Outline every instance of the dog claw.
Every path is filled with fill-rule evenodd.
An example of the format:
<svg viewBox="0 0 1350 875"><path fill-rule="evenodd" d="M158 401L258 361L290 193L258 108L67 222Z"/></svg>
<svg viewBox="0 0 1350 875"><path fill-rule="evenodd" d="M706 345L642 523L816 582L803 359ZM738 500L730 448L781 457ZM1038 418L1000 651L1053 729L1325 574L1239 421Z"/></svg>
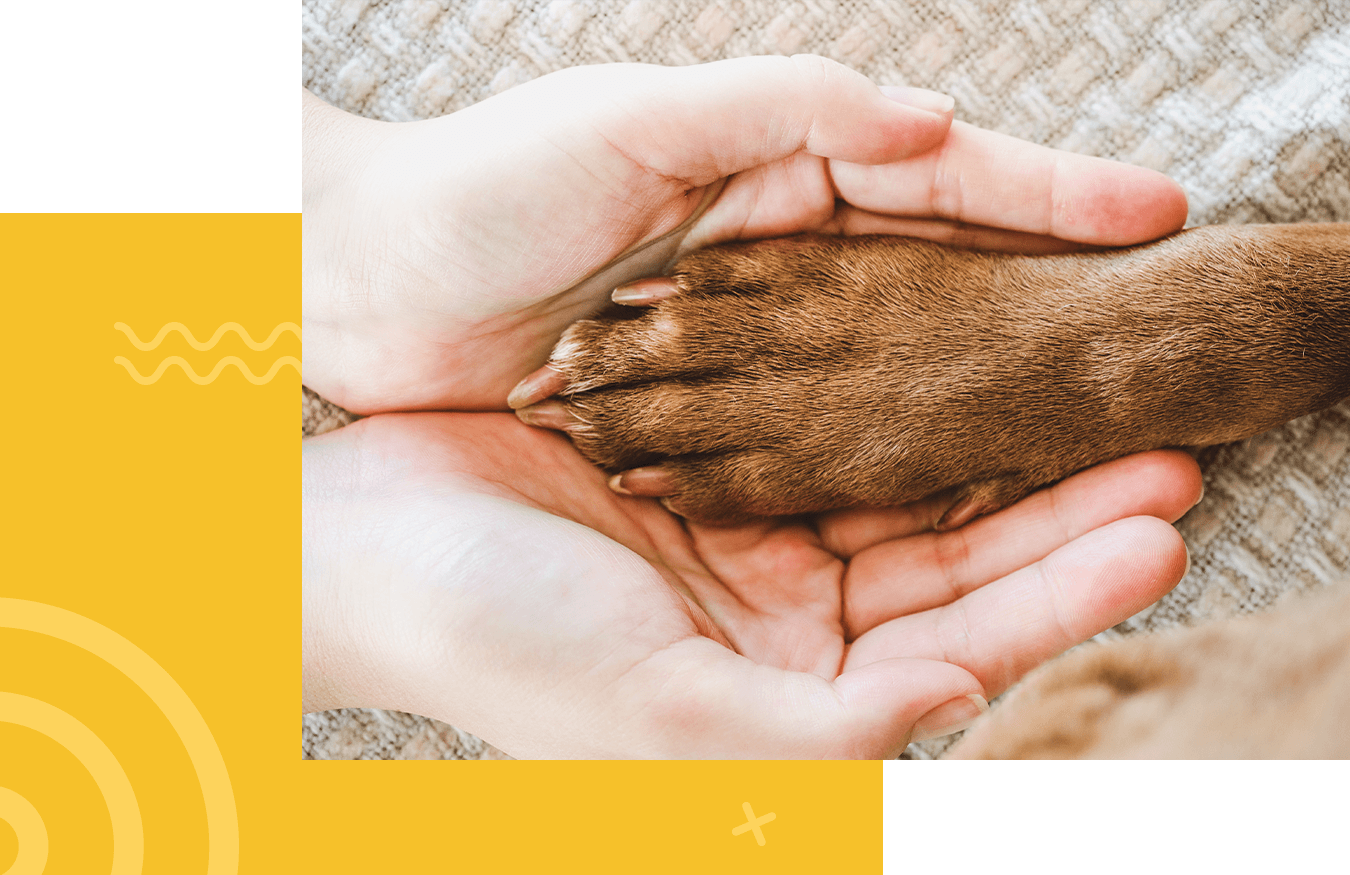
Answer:
<svg viewBox="0 0 1350 875"><path fill-rule="evenodd" d="M521 421L528 425L558 430L562 430L578 421L560 401L547 401L518 409L515 413Z"/></svg>
<svg viewBox="0 0 1350 875"><path fill-rule="evenodd" d="M679 288L674 280L664 277L654 277L641 279L618 286L612 293L611 298L614 303L629 306L647 306L678 294Z"/></svg>
<svg viewBox="0 0 1350 875"><path fill-rule="evenodd" d="M563 374L547 365L540 368L523 379L512 389L507 399L508 406L516 410L533 405L557 394L566 386L567 382Z"/></svg>
<svg viewBox="0 0 1350 875"><path fill-rule="evenodd" d="M669 471L658 466L631 469L610 478L609 485L612 490L620 495L650 497L661 497L673 494L676 490L673 478Z"/></svg>

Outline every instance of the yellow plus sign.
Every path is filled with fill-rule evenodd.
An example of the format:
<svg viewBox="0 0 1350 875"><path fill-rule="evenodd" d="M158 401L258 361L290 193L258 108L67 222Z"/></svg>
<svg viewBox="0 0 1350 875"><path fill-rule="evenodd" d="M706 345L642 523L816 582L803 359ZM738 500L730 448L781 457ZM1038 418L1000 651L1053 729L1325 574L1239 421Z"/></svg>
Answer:
<svg viewBox="0 0 1350 875"><path fill-rule="evenodd" d="M757 819L749 802L745 802L742 806L748 821L732 829L733 836L738 836L748 831L752 831L759 846L764 846L766 842L760 826L775 819L776 814L771 812Z"/></svg>

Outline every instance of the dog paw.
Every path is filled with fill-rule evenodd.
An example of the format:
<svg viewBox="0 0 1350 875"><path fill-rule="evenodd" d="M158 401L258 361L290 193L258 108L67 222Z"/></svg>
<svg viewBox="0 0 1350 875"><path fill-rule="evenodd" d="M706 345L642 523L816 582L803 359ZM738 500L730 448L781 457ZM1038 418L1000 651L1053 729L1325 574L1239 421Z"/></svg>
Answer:
<svg viewBox="0 0 1350 875"><path fill-rule="evenodd" d="M1343 730L1350 718L1350 580L1282 604L1268 612L1120 640L1103 645L1088 644L1036 670L979 720L949 753L952 758L1343 758L1350 755L1350 736Z"/></svg>
<svg viewBox="0 0 1350 875"><path fill-rule="evenodd" d="M564 429L587 457L615 475L611 483L621 493L660 497L676 513L704 522L733 522L749 517L807 513L835 507L896 504L916 500L957 484L947 528L1016 500L1035 484L1015 473L963 458L946 433L950 403L943 397L940 346L926 338L922 323L897 333L896 320L907 321L915 298L905 299L903 283L877 281L877 271L898 252L894 240L881 252L860 248L857 240L805 237L714 247L685 257L671 277L646 280L618 290L615 298L628 304L571 326L556 346L545 369L522 383L510 400L527 423ZM909 261L923 262L942 257L938 247L906 240Z"/></svg>
<svg viewBox="0 0 1350 875"><path fill-rule="evenodd" d="M1169 647L1170 641L1146 638L1104 646L1089 646L1033 673L984 720L974 726L951 752L953 758L982 759L1061 759L1100 755L1103 749L1113 745L1124 751L1141 747L1177 697L1193 683L1192 674Z"/></svg>
<svg viewBox="0 0 1350 875"><path fill-rule="evenodd" d="M719 522L858 506L892 506L944 493L952 499L938 526L951 529L1091 464L1154 448L1199 446L1236 440L1333 403L1350 392L1350 331L1328 329L1350 321L1350 228L1343 226L1201 228L1149 245L1111 252L1024 256L964 251L906 238L804 236L710 247L682 258L670 277L649 278L616 290L618 307L568 328L544 368L516 388L509 401L526 422L565 430L584 454L612 474L618 491L662 498L670 509L703 522Z"/></svg>

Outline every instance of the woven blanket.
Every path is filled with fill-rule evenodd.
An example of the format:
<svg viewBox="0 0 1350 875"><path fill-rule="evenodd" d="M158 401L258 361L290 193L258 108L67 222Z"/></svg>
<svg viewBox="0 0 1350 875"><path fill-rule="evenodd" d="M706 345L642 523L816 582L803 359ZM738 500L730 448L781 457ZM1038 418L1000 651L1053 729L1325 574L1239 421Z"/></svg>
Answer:
<svg viewBox="0 0 1350 875"><path fill-rule="evenodd" d="M1350 5L1339 0L1284 3L1244 0L1017 0L963 0L892 3L881 0L633 0L629 2L450 0L303 0L303 77L306 88L338 107L370 118L402 122L450 113L548 72L575 65L618 62L682 65L755 54L818 53L845 63L879 83L921 86L953 95L959 119L1055 147L1136 163L1168 173L1184 186L1190 199L1189 224L1350 220ZM1350 576L1350 402L1204 456L1206 499L1177 524L1191 550L1193 566L1179 586L1160 602L1099 637L1109 638L1261 610L1288 596ZM351 709L305 716L302 735L303 756L314 758L482 758L502 754L453 728L422 717ZM304 402L304 434L339 426L352 418L307 391ZM946 740L910 746L909 757L939 756Z"/></svg>

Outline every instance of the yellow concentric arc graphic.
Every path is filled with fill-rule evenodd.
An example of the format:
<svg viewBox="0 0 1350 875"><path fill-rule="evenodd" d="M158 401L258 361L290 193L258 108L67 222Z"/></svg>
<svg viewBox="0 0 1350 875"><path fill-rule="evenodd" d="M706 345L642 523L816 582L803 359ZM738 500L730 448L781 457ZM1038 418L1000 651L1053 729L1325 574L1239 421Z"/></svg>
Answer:
<svg viewBox="0 0 1350 875"><path fill-rule="evenodd" d="M161 710L185 746L203 794L207 818L208 852L207 875L237 875L239 854L237 811L228 772L212 733L190 698L165 670L146 653L115 632L87 618L55 606L20 599L0 598L0 626L48 635L81 648L106 661L135 683ZM0 692L0 720L26 726L49 736L75 755L93 777L105 799L113 825L113 875L140 872L143 855L143 832L139 807L124 770L109 749L82 723L59 709L29 697ZM17 793L2 791L10 795L0 795L0 815L12 824L20 841L19 857L10 872L18 874L18 863L36 857L39 831L42 857L46 858L46 833L39 814Z"/></svg>
<svg viewBox="0 0 1350 875"><path fill-rule="evenodd" d="M139 875L142 869L144 850L144 834L139 806L129 779L114 755L100 739L82 723L62 710L33 698L0 691L0 721L21 725L39 732L66 748L90 773L102 794L112 822L113 844L111 875ZM20 859L24 856L25 837L20 833ZM44 829L42 856L46 856ZM17 835L20 829L11 822Z"/></svg>
<svg viewBox="0 0 1350 875"><path fill-rule="evenodd" d="M16 858L3 875L41 875L46 865L48 853L48 837L44 823L38 811L21 795L7 788L0 787L0 819L10 824L17 836L19 848Z"/></svg>
<svg viewBox="0 0 1350 875"><path fill-rule="evenodd" d="M226 356L220 359L206 376L199 375L183 357L174 355L163 359L150 376L142 375L127 357L115 356L114 363L123 366L131 377L142 386L156 383L171 365L179 366L192 382L198 385L212 384L227 365L234 365L252 385L263 385L269 383L283 366L290 366L301 372L301 362L293 356L282 356L275 361L263 376L255 375L246 363L237 356ZM115 330L121 331L136 348L143 351L153 350L159 346L170 332L178 332L195 349L201 351L213 349L227 332L235 332L250 349L258 351L269 349L283 332L289 332L300 338L302 329L292 321L278 324L264 341L256 342L243 326L235 322L222 323L207 342L200 342L183 323L175 322L165 323L150 342L142 341L127 323L118 322L113 325Z"/></svg>

